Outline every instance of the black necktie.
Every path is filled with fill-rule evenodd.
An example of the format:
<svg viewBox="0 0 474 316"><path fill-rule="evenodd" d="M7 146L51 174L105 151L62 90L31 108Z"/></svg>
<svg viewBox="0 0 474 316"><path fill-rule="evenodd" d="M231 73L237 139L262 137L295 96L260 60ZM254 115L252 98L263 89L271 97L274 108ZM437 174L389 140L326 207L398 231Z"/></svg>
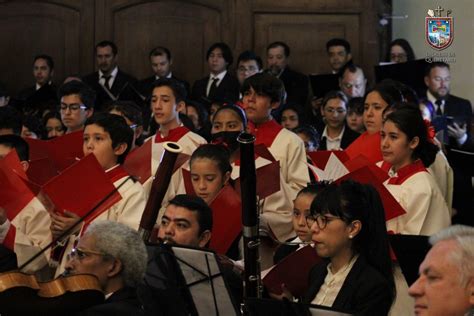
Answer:
<svg viewBox="0 0 474 316"><path fill-rule="evenodd" d="M442 103L443 103L441 99L439 99L435 101L436 106L437 104L436 114L437 116L441 116L443 115L442 108L441 109Z"/></svg>
<svg viewBox="0 0 474 316"><path fill-rule="evenodd" d="M105 80L104 83L104 87L108 90L110 90L110 87L109 82L112 76L110 75L104 75L101 77Z"/></svg>
<svg viewBox="0 0 474 316"><path fill-rule="evenodd" d="M216 92L217 88L217 84L219 80L218 78L213 78L212 81L209 91L208 95L207 95L210 100L214 100L214 99Z"/></svg>

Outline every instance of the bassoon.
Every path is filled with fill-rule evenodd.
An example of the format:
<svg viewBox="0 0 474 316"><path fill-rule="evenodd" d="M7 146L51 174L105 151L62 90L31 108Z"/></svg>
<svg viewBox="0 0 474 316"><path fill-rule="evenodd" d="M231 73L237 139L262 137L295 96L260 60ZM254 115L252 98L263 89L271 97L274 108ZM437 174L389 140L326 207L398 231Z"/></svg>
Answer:
<svg viewBox="0 0 474 316"><path fill-rule="evenodd" d="M177 157L182 150L181 146L179 144L172 142L163 142L164 151L161 160L154 177L151 187L150 194L145 207L140 223L138 232L144 241L148 242L157 220L160 208L170 183Z"/></svg>
<svg viewBox="0 0 474 316"><path fill-rule="evenodd" d="M260 267L259 250L259 217L257 204L256 181L256 171L254 153L254 147L255 137L251 134L243 132L239 135L237 140L240 144L240 168L242 212L243 235L244 249L244 298L261 298L261 293Z"/></svg>

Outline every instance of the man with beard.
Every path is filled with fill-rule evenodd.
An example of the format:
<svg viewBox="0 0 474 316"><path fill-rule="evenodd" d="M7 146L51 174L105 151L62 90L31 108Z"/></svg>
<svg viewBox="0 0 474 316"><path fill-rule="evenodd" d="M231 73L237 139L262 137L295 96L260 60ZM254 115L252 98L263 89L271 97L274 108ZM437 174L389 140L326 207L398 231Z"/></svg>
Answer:
<svg viewBox="0 0 474 316"><path fill-rule="evenodd" d="M132 86L137 81L134 77L119 70L117 63L118 51L116 44L110 41L101 41L95 47L95 53L98 70L95 72L86 76L81 80L95 90L97 94L96 105L96 110L101 111L105 103L118 100L134 100L138 97L134 87Z"/></svg>
<svg viewBox="0 0 474 316"><path fill-rule="evenodd" d="M283 82L287 96L286 99L286 104L290 104L298 108L302 112L307 102L309 88L308 84L308 80L306 76L289 68L288 64L290 55L290 48L285 42L273 42L267 46L267 62L268 72L279 78Z"/></svg>

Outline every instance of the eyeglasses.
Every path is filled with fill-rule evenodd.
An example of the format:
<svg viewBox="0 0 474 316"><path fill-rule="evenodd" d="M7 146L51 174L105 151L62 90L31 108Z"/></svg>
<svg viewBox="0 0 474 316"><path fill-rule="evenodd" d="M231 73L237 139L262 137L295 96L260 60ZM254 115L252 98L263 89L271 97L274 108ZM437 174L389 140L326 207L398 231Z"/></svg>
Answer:
<svg viewBox="0 0 474 316"><path fill-rule="evenodd" d="M60 106L60 110L62 111L66 111L68 108L71 111L79 111L77 110L82 109L84 110L88 108L85 105L81 104L73 103L75 104L67 104L61 103Z"/></svg>
<svg viewBox="0 0 474 316"><path fill-rule="evenodd" d="M259 70L255 67L251 66L247 68L242 66L241 66L239 67L238 68L238 72L244 73L246 72L250 72L252 73L257 71Z"/></svg>
<svg viewBox="0 0 474 316"><path fill-rule="evenodd" d="M342 84L344 88L349 89L351 89L353 87L356 89L360 89L362 88L364 84L362 83L354 83L354 84L346 82L343 82Z"/></svg>
<svg viewBox="0 0 474 316"><path fill-rule="evenodd" d="M346 111L346 109L340 108L335 109L331 108L325 108L324 111L330 114L332 114L336 112L338 114L344 114Z"/></svg>
<svg viewBox="0 0 474 316"><path fill-rule="evenodd" d="M342 219L339 217L330 217L320 214L314 215L310 214L310 215L305 216L308 228L312 228L310 227L316 222L318 226L318 228L322 230L326 228L328 222L332 221L336 219Z"/></svg>
<svg viewBox="0 0 474 316"><path fill-rule="evenodd" d="M390 56L392 61L393 60L403 60L407 58L407 54L401 53L399 54L391 54Z"/></svg>
<svg viewBox="0 0 474 316"><path fill-rule="evenodd" d="M73 248L69 254L67 256L67 260L72 260L76 259L80 261L81 261L85 258L92 255L107 256L109 256L108 255L101 252L90 250L86 250L76 247L77 248Z"/></svg>

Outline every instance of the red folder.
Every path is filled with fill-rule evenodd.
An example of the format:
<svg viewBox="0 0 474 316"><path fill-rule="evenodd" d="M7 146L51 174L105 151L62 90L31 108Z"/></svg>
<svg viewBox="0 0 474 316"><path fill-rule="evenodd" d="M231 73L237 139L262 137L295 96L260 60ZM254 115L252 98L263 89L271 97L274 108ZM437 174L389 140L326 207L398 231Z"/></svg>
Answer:
<svg viewBox="0 0 474 316"><path fill-rule="evenodd" d="M372 162L366 157L363 155L358 155L358 156L344 163L344 164L349 171L350 172L356 171L356 170L364 167L368 167L377 177L381 183L382 183L389 178L388 173L383 170Z"/></svg>
<svg viewBox="0 0 474 316"><path fill-rule="evenodd" d="M39 185L43 185L55 176L59 174L58 170L55 167L53 163L49 158L45 157L46 158L40 158L32 160L30 158L29 167L27 173L28 179L35 183Z"/></svg>
<svg viewBox="0 0 474 316"><path fill-rule="evenodd" d="M152 139L150 139L139 147L137 147L128 154L124 163L123 166L125 170L142 184L146 182L151 176L151 151Z"/></svg>
<svg viewBox="0 0 474 316"><path fill-rule="evenodd" d="M314 152L308 152L307 154L311 159L314 165L319 168L319 169L324 170L331 154L335 154L338 159L343 163L349 160L349 156L343 151L316 151Z"/></svg>
<svg viewBox="0 0 474 316"><path fill-rule="evenodd" d="M309 273L312 267L314 266L322 260L317 254L315 249L309 245L302 248L286 257L275 266L272 269L262 280L263 283L270 293L282 294L281 285L285 284L286 288L296 297L300 297L304 295L309 285Z"/></svg>
<svg viewBox="0 0 474 316"><path fill-rule="evenodd" d="M225 185L220 191L213 201L211 202L210 207L212 209L213 223L212 236L210 242L210 248L220 254L225 254L227 252L234 241L239 235L242 229L242 214L241 216L242 208L240 198L234 189L229 185Z"/></svg>
<svg viewBox="0 0 474 316"><path fill-rule="evenodd" d="M0 194L0 207L5 209L7 218L11 221L16 217L35 196L25 182L26 177L16 151L12 150L5 158L0 160L0 181L1 185Z"/></svg>
<svg viewBox="0 0 474 316"><path fill-rule="evenodd" d="M81 217L99 204L105 197L109 196L86 220L96 217L109 208L121 199L120 195L93 154L90 154L85 157L67 169L62 173L49 181L43 187L43 191L49 198L55 206L57 211L61 212L65 210L71 211Z"/></svg>
<svg viewBox="0 0 474 316"><path fill-rule="evenodd" d="M260 168L256 169L256 188L257 194L259 199L263 199L280 190L280 166L279 161L273 161L273 162ZM240 187L240 177L235 180L235 184L234 186L236 191L240 197L241 192ZM242 168L242 166L239 167Z"/></svg>
<svg viewBox="0 0 474 316"><path fill-rule="evenodd" d="M29 138L25 138L25 139L29 145L31 166L28 173L32 176L32 180L44 183L48 180L47 176L52 176L72 165L79 159L83 157L83 131L78 131L48 140L41 140ZM45 160L50 160L50 166L45 165ZM49 169L46 171L40 170L46 167Z"/></svg>
<svg viewBox="0 0 474 316"><path fill-rule="evenodd" d="M349 146L345 151L350 158L355 158L359 155L363 155L367 158L373 163L377 163L383 159L380 146L381 146L381 140L380 133L376 133L371 135L366 132L361 135L352 143Z"/></svg>
<svg viewBox="0 0 474 316"><path fill-rule="evenodd" d="M376 189L380 196L382 201L385 212L385 217L386 221L402 215L406 213L402 207L382 183L376 173L369 166L365 166L354 171L336 180L336 183L340 183L342 181L350 179L365 184L371 184ZM376 168L376 166L372 166Z"/></svg>

